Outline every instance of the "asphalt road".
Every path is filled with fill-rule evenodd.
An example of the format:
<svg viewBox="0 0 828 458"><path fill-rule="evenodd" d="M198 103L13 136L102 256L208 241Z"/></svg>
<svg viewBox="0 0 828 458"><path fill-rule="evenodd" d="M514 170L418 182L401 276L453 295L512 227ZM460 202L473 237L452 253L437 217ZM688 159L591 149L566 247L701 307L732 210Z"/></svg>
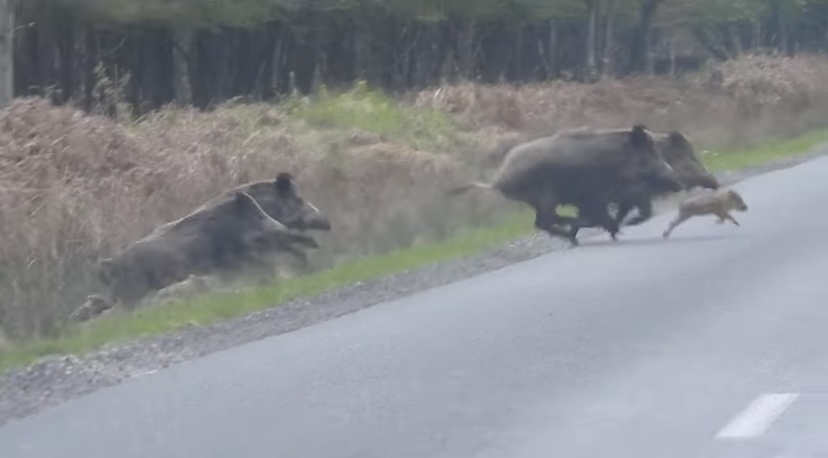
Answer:
<svg viewBox="0 0 828 458"><path fill-rule="evenodd" d="M673 213L661 215L642 226L626 229L616 244L603 235L572 250L555 253L296 331L217 353L81 397L0 429L0 457L128 458L133 457L393 458L540 457L828 457L828 270L828 158L815 161L750 179L735 185L750 206L750 212L733 214L743 226L714 224L714 218L694 219L677 228L669 241L659 237Z"/></svg>

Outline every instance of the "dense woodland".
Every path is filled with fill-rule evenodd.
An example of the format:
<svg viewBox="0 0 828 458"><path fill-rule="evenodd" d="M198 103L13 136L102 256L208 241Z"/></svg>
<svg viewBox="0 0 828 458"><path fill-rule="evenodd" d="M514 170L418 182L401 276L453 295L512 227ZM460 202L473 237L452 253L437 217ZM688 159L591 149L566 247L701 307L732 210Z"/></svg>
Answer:
<svg viewBox="0 0 828 458"><path fill-rule="evenodd" d="M696 69L708 58L724 59L751 51L791 53L828 49L828 0L232 0L0 0L0 16L6 3L15 20L0 20L0 81L4 72L3 55L10 48L2 30L13 36L14 95L47 95L59 103L74 100L87 109L103 98L102 80L123 84L128 102L140 112L174 101L204 108L233 97L272 99L295 89L306 94L322 83L330 88L348 85L359 79L395 92L463 79L485 82L531 82L559 78L585 80L643 72L663 74Z"/></svg>

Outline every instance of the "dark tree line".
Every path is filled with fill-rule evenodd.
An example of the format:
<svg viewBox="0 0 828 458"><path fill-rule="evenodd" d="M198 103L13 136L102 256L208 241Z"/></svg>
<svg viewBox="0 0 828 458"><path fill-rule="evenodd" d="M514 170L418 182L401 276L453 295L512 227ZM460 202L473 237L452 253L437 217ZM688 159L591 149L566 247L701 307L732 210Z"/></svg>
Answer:
<svg viewBox="0 0 828 458"><path fill-rule="evenodd" d="M30 0L17 3L14 27L14 95L48 95L58 103L76 101L88 109L102 99L101 81L123 81L127 102L141 113L174 101L205 108L234 96L269 100L295 89L308 94L319 84L340 88L360 79L391 91L403 91L460 79L520 83L562 78L589 80L601 76L620 76L638 72L673 73L697 68L708 57L727 59L752 50L774 51L788 54L828 49L828 0L304 0Z"/></svg>

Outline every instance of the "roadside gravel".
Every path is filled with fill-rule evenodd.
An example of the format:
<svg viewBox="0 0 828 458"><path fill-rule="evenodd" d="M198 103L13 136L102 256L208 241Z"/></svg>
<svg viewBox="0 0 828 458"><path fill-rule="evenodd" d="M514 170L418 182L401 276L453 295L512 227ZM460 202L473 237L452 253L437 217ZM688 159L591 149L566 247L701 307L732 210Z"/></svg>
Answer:
<svg viewBox="0 0 828 458"><path fill-rule="evenodd" d="M24 368L12 370L0 375L0 426L12 420L33 414L42 409L117 383L127 379L141 376L183 361L270 336L287 332L347 314L380 303L453 282L558 250L565 249L568 244L539 233L498 248L467 257L426 266L375 280L352 285L317 296L294 300L272 308L234 319L205 326L193 326L165 335L125 344L112 345L82 357L71 356L48 358ZM728 185L751 176L791 166L828 153L828 145L823 145L806 154L739 171L718 175L721 181ZM600 230L583 230L579 238L583 240L602 235ZM657 213L676 205L674 200L659 202L655 209Z"/></svg>

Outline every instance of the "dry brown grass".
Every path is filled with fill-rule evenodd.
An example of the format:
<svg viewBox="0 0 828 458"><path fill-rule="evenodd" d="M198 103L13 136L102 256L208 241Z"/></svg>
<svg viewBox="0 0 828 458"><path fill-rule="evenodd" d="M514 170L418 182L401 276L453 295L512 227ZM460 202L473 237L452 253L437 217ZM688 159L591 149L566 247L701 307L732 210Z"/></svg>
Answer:
<svg viewBox="0 0 828 458"><path fill-rule="evenodd" d="M423 91L415 96L414 101L418 106L438 108L447 111L459 119L465 128L480 129L498 134L513 131L534 134L587 125L628 126L633 119L657 130L679 129L692 135L696 142L721 147L744 145L745 141L761 140L770 135L792 135L821 125L828 109L828 78L828 59L818 56L802 56L794 58L763 56L747 56L741 59L726 62L698 73L675 79L635 77L620 80L606 79L592 85L558 81L541 85L482 87L469 83ZM724 80L718 86L711 81L715 71L721 71Z"/></svg>
<svg viewBox="0 0 828 458"><path fill-rule="evenodd" d="M658 130L679 128L707 146L725 146L758 138L760 133L799 133L818 124L826 109L828 61L813 57L789 59L758 57L722 64L723 85L710 87L707 73L677 80L639 78L588 85L562 82L520 87L483 87L467 84L421 91L398 105L362 87L352 94L326 95L316 101L291 100L281 105L227 105L209 113L169 108L142 120L120 124L102 117L85 116L69 107L54 107L40 99L19 99L0 115L0 335L10 339L54 333L71 310L98 287L92 269L96 261L146 234L158 224L179 217L226 188L247 181L274 177L280 170L295 173L302 193L331 217L335 231L318 237L323 248L311 258L321 268L346 256L382 251L445 234L456 224L487 222L500 202L495 195L448 201L438 193L454 181L480 173L478 160L501 136L530 134L581 125L625 125L638 120ZM455 123L466 133L455 133Z"/></svg>

